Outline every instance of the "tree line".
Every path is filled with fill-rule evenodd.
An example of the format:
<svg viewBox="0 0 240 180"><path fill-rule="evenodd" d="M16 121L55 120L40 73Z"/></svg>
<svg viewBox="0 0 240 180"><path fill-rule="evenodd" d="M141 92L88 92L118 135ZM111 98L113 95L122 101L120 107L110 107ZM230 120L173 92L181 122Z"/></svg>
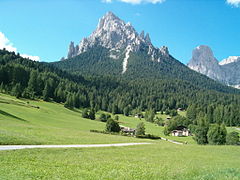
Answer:
<svg viewBox="0 0 240 180"><path fill-rule="evenodd" d="M193 85L189 82L170 78L157 79L149 78L136 78L136 79L117 77L110 75L97 76L88 74L84 76L79 74L75 74L59 69L52 65L47 63L34 62L23 58L13 52L12 53L5 50L0 50L0 91L6 93L11 94L19 98L40 99L47 101L52 101L64 104L65 108L88 108L92 113L101 110L114 114L133 115L143 111L147 111L148 121L152 121L152 112L161 111L169 112L174 114L177 108L188 109L189 118L194 122L197 116L202 113L207 116L209 123L225 123L226 125L237 126L240 124L240 111L240 94L231 92L226 93L210 90ZM191 113L191 108L193 109Z"/></svg>

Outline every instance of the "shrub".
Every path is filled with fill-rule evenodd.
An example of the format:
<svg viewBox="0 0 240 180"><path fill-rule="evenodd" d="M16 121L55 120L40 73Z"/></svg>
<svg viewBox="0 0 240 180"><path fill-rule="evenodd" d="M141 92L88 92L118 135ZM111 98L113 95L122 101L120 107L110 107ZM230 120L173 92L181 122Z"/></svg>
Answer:
<svg viewBox="0 0 240 180"><path fill-rule="evenodd" d="M216 145L222 145L226 143L226 136L227 132L225 127L224 125L214 124L212 125L211 125L208 131L208 134L207 135L209 144Z"/></svg>
<svg viewBox="0 0 240 180"><path fill-rule="evenodd" d="M235 132L231 132L227 134L226 139L226 144L229 145L238 145L239 143L239 133Z"/></svg>
<svg viewBox="0 0 240 180"><path fill-rule="evenodd" d="M145 134L147 135L139 135L135 137L140 138L153 139L161 139L161 137L150 134Z"/></svg>
<svg viewBox="0 0 240 180"><path fill-rule="evenodd" d="M119 132L120 131L120 127L118 123L119 122L117 122L110 118L110 119L107 120L106 127L106 131L109 132Z"/></svg>
<svg viewBox="0 0 240 180"><path fill-rule="evenodd" d="M138 124L136 130L136 136L145 135L145 126L143 122L142 122Z"/></svg>
<svg viewBox="0 0 240 180"><path fill-rule="evenodd" d="M88 110L86 109L84 109L82 113L82 117L85 118L89 118Z"/></svg>
<svg viewBox="0 0 240 180"><path fill-rule="evenodd" d="M92 108L91 107L89 114L89 119L94 120L95 120L95 110Z"/></svg>

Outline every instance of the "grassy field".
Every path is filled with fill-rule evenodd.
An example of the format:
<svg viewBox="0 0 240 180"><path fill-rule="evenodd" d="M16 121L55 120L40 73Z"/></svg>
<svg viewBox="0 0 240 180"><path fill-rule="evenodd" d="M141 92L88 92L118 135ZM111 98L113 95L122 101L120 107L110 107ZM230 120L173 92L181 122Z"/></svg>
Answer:
<svg viewBox="0 0 240 180"><path fill-rule="evenodd" d="M201 146L197 145L193 142L192 137L166 137L180 141L185 141L190 142L186 145L178 145L159 140L146 140L120 136L94 133L89 132L90 129L103 130L105 127L105 123L82 118L78 110L73 111L65 108L60 104L35 101L20 100L7 95L0 94L0 144L83 144L137 142L150 142L153 144L127 147L89 148L53 149L36 149L4 151L0 151L0 179L65 179L109 180L114 179L124 180L133 179L155 180L159 179L210 180L223 180L227 179L231 180L240 179L240 146ZM145 122L147 133L163 136L163 128L151 123L146 122L137 118L119 115L120 119L120 124L134 128L141 121ZM228 131L233 131L237 128L228 128Z"/></svg>
<svg viewBox="0 0 240 180"><path fill-rule="evenodd" d="M4 94L0 94L0 144L74 144L103 143L132 142L138 142L143 140L127 137L91 133L90 129L99 130L105 130L105 123L82 118L80 110L71 110L64 108L61 104L39 101L21 100ZM163 137L183 142L194 143L191 137L166 137L163 133L163 127L160 127L152 123L146 122L144 119L140 120L137 118L120 115L120 124L132 128L136 128L137 124L141 122L145 123L147 133L149 133ZM157 115L163 118L167 115ZM100 113L102 112L98 112L97 117Z"/></svg>
<svg viewBox="0 0 240 180"><path fill-rule="evenodd" d="M90 130L92 129L101 130L105 130L105 123L100 122L82 118L81 113L64 108L61 104L51 103L36 101L31 101L19 100L7 95L0 94L0 144L84 144L107 143L136 142L143 141L138 139L129 137L118 136L101 134L91 133Z"/></svg>
<svg viewBox="0 0 240 180"><path fill-rule="evenodd" d="M176 179L193 180L227 180L236 180L240 179L240 148L231 146L208 146L186 145L177 145L162 141L158 141L154 144L150 145L143 145L127 147L122 147L77 149L43 149L27 150L5 151L0 152L0 161L1 165L0 172L0 179L82 179L93 180L98 179L111 180L116 179L123 180L133 179L137 180L141 179L148 180Z"/></svg>

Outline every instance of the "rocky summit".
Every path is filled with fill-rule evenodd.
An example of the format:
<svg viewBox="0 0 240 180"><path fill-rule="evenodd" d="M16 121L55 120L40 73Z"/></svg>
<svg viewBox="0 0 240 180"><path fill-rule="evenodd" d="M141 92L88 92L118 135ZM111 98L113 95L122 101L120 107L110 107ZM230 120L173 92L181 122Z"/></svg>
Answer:
<svg viewBox="0 0 240 180"><path fill-rule="evenodd" d="M123 65L122 70L123 74L127 69L128 60L131 52L137 52L142 49L147 49L148 54L153 61L160 61L162 56L163 57L169 56L168 48L164 46L161 48L157 48L152 45L150 36L147 32L145 36L144 30L139 34L130 23L126 23L111 12L108 12L100 19L96 29L89 37L83 39L79 44L75 46L73 41L70 44L67 58L71 58L81 54L87 51L95 46L101 46L105 48L109 49L110 53L109 57L113 59L119 59L120 56L124 56L122 64Z"/></svg>
<svg viewBox="0 0 240 180"><path fill-rule="evenodd" d="M205 45L201 45L194 49L192 53L192 59L188 62L188 67L211 78L232 86L235 87L239 87L240 83L240 57L238 56L231 56L219 62L214 56L213 52L212 52L211 48Z"/></svg>

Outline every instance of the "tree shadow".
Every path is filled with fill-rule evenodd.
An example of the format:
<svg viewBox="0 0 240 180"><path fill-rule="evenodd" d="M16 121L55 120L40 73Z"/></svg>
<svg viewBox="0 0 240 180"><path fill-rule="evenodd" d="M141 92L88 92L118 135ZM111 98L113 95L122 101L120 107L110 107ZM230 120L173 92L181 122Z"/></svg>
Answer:
<svg viewBox="0 0 240 180"><path fill-rule="evenodd" d="M25 121L25 122L27 121L23 119L11 114L4 111L0 110L0 114L4 115L5 116L6 116L17 119L18 120Z"/></svg>

